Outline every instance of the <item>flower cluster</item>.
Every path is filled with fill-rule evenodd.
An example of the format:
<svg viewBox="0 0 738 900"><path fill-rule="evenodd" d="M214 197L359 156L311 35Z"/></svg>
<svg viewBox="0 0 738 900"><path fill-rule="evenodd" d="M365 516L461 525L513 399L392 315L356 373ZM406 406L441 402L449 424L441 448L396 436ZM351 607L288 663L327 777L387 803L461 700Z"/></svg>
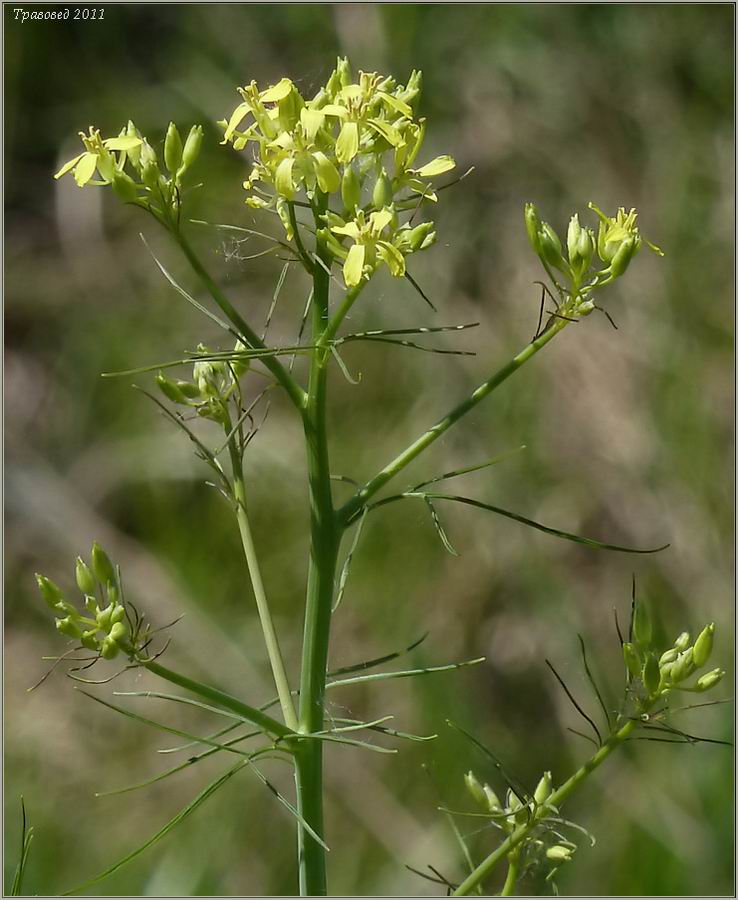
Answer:
<svg viewBox="0 0 738 900"><path fill-rule="evenodd" d="M520 826L531 822L534 816L541 824L542 828L532 829L525 841L522 850L529 854L535 854L557 867L563 863L570 861L577 846L565 838L558 832L552 832L542 824L548 815L557 813L556 808L547 804L553 790L551 771L546 771L540 779L532 796L522 798L511 789L507 789L504 806L495 792L488 784L481 785L471 770L464 775L465 786L474 800L490 817L492 822L509 835Z"/></svg>
<svg viewBox="0 0 738 900"><path fill-rule="evenodd" d="M92 547L90 567L81 557L77 557L75 574L77 584L84 597L85 612L81 612L65 599L63 592L51 579L37 573L36 578L41 595L56 617L56 627L60 633L79 641L82 647L96 652L105 659L113 659L122 651L131 656L135 651L135 644L121 596L119 580L114 567L105 551L95 542Z"/></svg>
<svg viewBox="0 0 738 900"><path fill-rule="evenodd" d="M181 179L198 157L203 139L202 126L192 126L184 144L174 123L169 124L164 144L164 163L170 177L163 175L156 153L148 141L130 120L117 137L102 139L99 130L91 126L87 135L79 133L86 151L66 163L54 176L57 180L67 173L72 173L78 186L93 185L111 185L116 194L125 202L144 206L160 214L178 210ZM126 170L127 165L133 177Z"/></svg>
<svg viewBox="0 0 738 900"><path fill-rule="evenodd" d="M230 422L227 406L227 401L235 389L241 376L248 371L250 363L248 357L241 359L237 354L248 351L242 342L238 340L232 355L228 354L228 359L220 360L203 344L198 345L197 352L205 357L194 363L192 381L168 379L161 371L155 378L158 387L169 400L177 404L192 407L201 417L209 419L229 428Z"/></svg>
<svg viewBox="0 0 738 900"><path fill-rule="evenodd" d="M254 164L244 186L249 193L246 201L250 206L276 208L291 240L296 226L289 205L301 190L313 209L320 213L333 195L341 206L341 215L334 211L324 214L329 248L336 258L343 260L347 284L356 286L363 277L369 277L381 262L397 277L404 275L404 257L430 245L435 237L431 223L426 223L421 233L399 223L397 214L426 200L436 202L431 180L456 166L451 156L440 156L419 168L414 165L425 136L425 120L416 115L422 75L413 70L406 85L398 85L392 78L362 71L355 82L347 59L341 59L325 85L310 99L305 99L288 77L261 92L255 82L239 90L243 100L223 123L225 143L232 143L237 151L253 145ZM346 237L353 242L349 249L343 247Z"/></svg>
<svg viewBox="0 0 738 900"><path fill-rule="evenodd" d="M571 296L584 297L594 289L604 286L624 274L632 259L639 251L643 243L660 256L664 255L660 249L642 237L636 224L637 212L633 209L626 213L625 208L619 208L615 218L609 217L591 202L589 206L599 217L599 231L597 237L591 228L581 225L577 213L571 218L568 228L566 242L566 257L560 238L550 224L542 221L535 205L529 202L525 207L525 221L530 243L555 285L559 287L558 282L552 270L559 272L567 281L567 291ZM603 265L592 264L596 253Z"/></svg>
<svg viewBox="0 0 738 900"><path fill-rule="evenodd" d="M642 604L637 604L634 611L631 640L623 644L623 655L631 679L642 686L644 695L641 699L642 706L650 706L654 700L674 690L701 693L711 689L725 676L725 670L717 668L699 676L693 684L685 684L697 671L705 666L711 655L714 641L715 625L711 623L705 626L692 644L689 632L683 632L677 637L672 646L660 654L653 646L653 629L646 607Z"/></svg>

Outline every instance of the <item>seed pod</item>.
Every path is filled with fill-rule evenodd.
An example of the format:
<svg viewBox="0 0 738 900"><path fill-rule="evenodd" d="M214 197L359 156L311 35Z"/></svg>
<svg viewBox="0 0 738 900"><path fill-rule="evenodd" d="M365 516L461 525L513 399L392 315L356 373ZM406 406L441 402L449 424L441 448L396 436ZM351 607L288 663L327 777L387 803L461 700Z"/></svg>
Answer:
<svg viewBox="0 0 738 900"><path fill-rule="evenodd" d="M100 649L101 656L107 660L111 660L115 658L120 651L120 648L116 642L109 637L106 637L102 642Z"/></svg>
<svg viewBox="0 0 738 900"><path fill-rule="evenodd" d="M361 183L353 168L350 164L345 167L341 185L341 194L344 206L349 213L353 213L360 204L361 198Z"/></svg>
<svg viewBox="0 0 738 900"><path fill-rule="evenodd" d="M487 807L491 813L497 813L501 811L502 807L499 798L491 787L485 783L483 789Z"/></svg>
<svg viewBox="0 0 738 900"><path fill-rule="evenodd" d="M552 792L552 775L550 771L546 771L539 781L534 793L534 799L537 804L541 805L545 802Z"/></svg>
<svg viewBox="0 0 738 900"><path fill-rule="evenodd" d="M92 546L91 557L92 569L97 579L104 585L116 582L115 570L108 556L98 543L94 542Z"/></svg>
<svg viewBox="0 0 738 900"><path fill-rule="evenodd" d="M646 689L650 695L655 694L658 690L661 678L661 673L658 661L654 653L648 653L643 667L642 680Z"/></svg>
<svg viewBox="0 0 738 900"><path fill-rule="evenodd" d="M480 805L485 806L486 804L486 798L484 790L472 771L470 769L464 776L464 780L467 790L475 801Z"/></svg>
<svg viewBox="0 0 738 900"><path fill-rule="evenodd" d="M710 622L701 632L695 642L693 649L693 661L695 668L700 668L704 666L710 657L713 648L715 624Z"/></svg>
<svg viewBox="0 0 738 900"><path fill-rule="evenodd" d="M725 675L725 670L718 668L716 668L701 676L697 681L695 685L695 689L701 692L708 690L715 686Z"/></svg>
<svg viewBox="0 0 738 900"><path fill-rule="evenodd" d="M178 173L181 174L188 168L195 163L200 153L203 140L203 131L202 126L198 125L192 126L185 142L182 154L182 164Z"/></svg>
<svg viewBox="0 0 738 900"><path fill-rule="evenodd" d="M375 183L372 198L373 205L376 209L380 210L391 204L393 197L392 183L387 174L385 169L382 169Z"/></svg>
<svg viewBox="0 0 738 900"><path fill-rule="evenodd" d="M75 571L77 584L81 592L87 596L95 594L97 584L92 572L81 557L77 557Z"/></svg>
<svg viewBox="0 0 738 900"><path fill-rule="evenodd" d="M174 123L170 122L167 130L164 147L164 160L168 170L171 174L175 174L180 167L183 156L183 147L181 138L177 129Z"/></svg>
<svg viewBox="0 0 738 900"><path fill-rule="evenodd" d="M622 647L624 660L629 673L634 677L640 677L641 671L641 664L639 655L635 646L631 643L625 642Z"/></svg>
<svg viewBox="0 0 738 900"><path fill-rule="evenodd" d="M650 646L652 639L652 624L648 609L645 603L637 602L633 614L633 620L632 631L635 643L642 649L646 649Z"/></svg>
<svg viewBox="0 0 738 900"><path fill-rule="evenodd" d="M686 631L681 633L675 641L673 646L677 651L682 652L689 646L690 642L690 634Z"/></svg>
<svg viewBox="0 0 738 900"><path fill-rule="evenodd" d="M49 607L55 611L59 609L64 602L64 597L60 588L50 579L36 572L35 575L39 589L43 598Z"/></svg>

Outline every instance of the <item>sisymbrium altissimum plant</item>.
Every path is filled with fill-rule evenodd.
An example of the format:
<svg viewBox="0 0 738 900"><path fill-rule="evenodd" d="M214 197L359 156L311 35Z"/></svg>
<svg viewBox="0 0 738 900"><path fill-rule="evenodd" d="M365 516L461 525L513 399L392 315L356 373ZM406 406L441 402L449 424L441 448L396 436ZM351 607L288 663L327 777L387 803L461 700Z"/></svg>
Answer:
<svg viewBox="0 0 738 900"><path fill-rule="evenodd" d="M454 669L484 660L370 674L365 670L398 657L397 653L329 675L328 656L332 612L341 599L366 515L378 507L403 500L422 500L446 548L452 550L436 507L455 501L479 507L566 540L620 552L647 553L554 529L508 510L438 490L440 482L498 462L473 463L389 495L379 493L425 450L570 325L599 310L608 286L623 276L644 244L658 255L662 251L641 236L635 209L609 216L590 203L596 231L572 215L564 242L531 203L524 207L524 228L548 278L535 337L498 370L488 374L453 408L338 504L334 496L328 439L331 424L325 407L332 368L349 376L339 350L350 341L385 342L412 346L425 335L456 331L466 326L424 327L347 334L344 320L373 278L405 279L423 294L409 270L413 255L429 249L437 238L431 212L442 190L462 179L450 176L457 163L447 154L429 158L423 149L427 121L421 116L421 73L413 71L405 84L373 72L354 75L347 59L340 59L327 81L313 97L305 97L289 77L263 89L255 81L239 89L240 103L221 123L223 143L245 159L244 202L248 207L278 216L282 233L277 238L240 225L214 226L265 239L287 262L302 269L311 287L297 343L286 347L271 347L217 283L191 245L190 232L200 224L188 218L188 195L203 140L203 128L194 124L183 141L174 123L167 128L162 156L131 121L111 138L93 127L81 135L84 151L64 165L54 177L71 176L80 187L110 187L120 200L151 215L179 248L217 312L205 307L180 286L157 259L158 267L178 292L224 330L224 347L213 350L202 344L175 362L131 371L153 373L158 395L149 395L188 437L222 495L238 529L275 688L273 701L245 700L169 668L160 661L169 640L125 593L121 572L97 543L88 560L77 559L75 578L81 601L69 602L67 592L45 576L37 575L39 588L70 648L61 658L75 662L71 676L100 659L123 661L123 668L140 668L188 692L183 696L148 690L145 695L198 706L227 722L210 736L192 735L98 697L93 699L146 725L196 743L204 749L184 763L126 790L144 786L215 754L231 758L232 765L146 843L69 893L90 887L154 844L243 768L267 786L297 823L297 869L300 895L326 895L326 850L336 838L324 832L323 747L326 742L342 744L345 750L395 752L366 740L366 735L425 740L390 728L385 717L370 722L326 716L325 693L336 686ZM709 690L723 675L717 668L686 688L685 679L704 666L712 640L712 625L688 648L688 637L658 657L640 622L637 604L633 638L622 643L629 675L623 706L614 714L607 710L608 732L591 761L556 789L549 771L531 793L511 787L503 802L470 771L465 783L484 815L501 828L504 841L477 866L466 852L470 875L463 882L446 885L460 895L476 891L499 861L508 861L507 894L531 860L542 855L553 869L569 860L576 846L556 830L559 806L573 789L675 690ZM310 539L299 684L289 680L249 517L248 445L258 430L257 413L271 390L283 391L303 429L307 464ZM295 798L281 795L267 780L258 763L278 756L294 767ZM306 381L294 371L298 356L310 362ZM351 547L342 556L342 542L353 527Z"/></svg>

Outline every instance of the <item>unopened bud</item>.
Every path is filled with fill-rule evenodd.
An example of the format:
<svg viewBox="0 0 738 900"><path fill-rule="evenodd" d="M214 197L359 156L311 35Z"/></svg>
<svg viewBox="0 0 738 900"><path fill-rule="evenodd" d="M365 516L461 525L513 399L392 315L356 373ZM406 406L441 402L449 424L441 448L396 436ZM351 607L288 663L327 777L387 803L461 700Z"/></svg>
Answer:
<svg viewBox="0 0 738 900"><path fill-rule="evenodd" d="M539 255L548 264L562 271L566 271L568 267L564 259L563 260L561 241L552 227L547 223L543 221L540 232L540 243L541 249Z"/></svg>
<svg viewBox="0 0 738 900"><path fill-rule="evenodd" d="M412 252L417 252L426 248L436 241L436 234L434 230L434 223L430 222L426 222L418 225L411 229L407 234L408 246Z"/></svg>
<svg viewBox="0 0 738 900"><path fill-rule="evenodd" d="M678 655L678 651L675 647L664 652L659 659L659 664L662 666L667 664L672 663L677 659Z"/></svg>
<svg viewBox="0 0 738 900"><path fill-rule="evenodd" d="M700 692L709 690L717 684L725 676L725 670L718 668L716 668L701 676L697 681L694 688Z"/></svg>
<svg viewBox="0 0 738 900"><path fill-rule="evenodd" d="M96 615L96 622L99 628L107 632L111 626L111 620L113 609L112 605L98 611Z"/></svg>
<svg viewBox="0 0 738 900"><path fill-rule="evenodd" d="M650 646L652 639L652 624L648 609L645 603L639 602L634 605L632 631L635 643L640 647L645 649Z"/></svg>
<svg viewBox="0 0 738 900"><path fill-rule="evenodd" d="M660 666L654 653L648 653L643 668L642 679L647 692L651 695L656 693L660 684L661 674Z"/></svg>
<svg viewBox="0 0 738 900"><path fill-rule="evenodd" d="M44 600L51 609L56 611L64 602L64 597L60 588L50 579L38 573L35 576L40 591Z"/></svg>
<svg viewBox="0 0 738 900"><path fill-rule="evenodd" d="M486 798L484 790L474 774L470 769L464 776L464 781L467 789L471 796L478 804L483 806L486 805Z"/></svg>
<svg viewBox="0 0 738 900"><path fill-rule="evenodd" d="M615 253L610 264L610 272L614 278L623 275L639 247L638 239L634 236L630 235L624 239Z"/></svg>
<svg viewBox="0 0 738 900"><path fill-rule="evenodd" d="M127 150L127 155L134 167L138 168L140 163L141 153L141 145L136 145ZM133 122L129 120L126 130L126 136L134 138L139 138L141 137Z"/></svg>
<svg viewBox="0 0 738 900"><path fill-rule="evenodd" d="M188 405L188 399L178 384L168 378L161 372L154 378L157 385L163 394L174 403Z"/></svg>
<svg viewBox="0 0 738 900"><path fill-rule="evenodd" d="M625 642L622 647L624 660L629 673L634 677L640 677L641 671L641 664L638 652L633 643Z"/></svg>
<svg viewBox="0 0 738 900"><path fill-rule="evenodd" d="M492 788L486 783L483 788L487 806L491 813L496 813L502 811L501 803L498 797Z"/></svg>
<svg viewBox="0 0 738 900"><path fill-rule="evenodd" d="M92 546L91 559L92 569L97 579L104 585L115 584L116 578L115 570L111 561L106 553L98 543L94 542Z"/></svg>
<svg viewBox="0 0 738 900"><path fill-rule="evenodd" d="M671 681L675 683L682 681L693 673L695 668L693 662L693 648L690 647L679 656L672 666L670 674Z"/></svg>
<svg viewBox="0 0 738 900"><path fill-rule="evenodd" d="M170 122L167 131L164 146L164 159L166 166L170 173L174 175L178 170L182 162L183 154L183 147L181 138L177 129L174 123Z"/></svg>
<svg viewBox="0 0 738 900"><path fill-rule="evenodd" d="M110 620L113 625L117 623L122 622L125 617L125 611L124 607L121 604L115 605L111 614Z"/></svg>
<svg viewBox="0 0 738 900"><path fill-rule="evenodd" d="M524 215L526 228L530 243L534 251L539 255L541 254L540 229L542 225L537 208L533 203L526 203Z"/></svg>
<svg viewBox="0 0 738 900"><path fill-rule="evenodd" d="M384 169L382 169L380 175L378 176L374 186L372 198L373 206L379 210L391 204L393 197L392 183Z"/></svg>
<svg viewBox="0 0 738 900"><path fill-rule="evenodd" d="M360 204L361 196L361 183L353 167L349 164L345 169L341 185L341 194L344 206L348 212L353 213Z"/></svg>
<svg viewBox="0 0 738 900"><path fill-rule="evenodd" d="M83 646L87 649L96 651L98 650L97 629L92 629L82 633L80 640Z"/></svg>
<svg viewBox="0 0 738 900"><path fill-rule="evenodd" d="M108 636L102 642L100 652L102 657L107 660L111 660L115 658L120 651L120 648L116 642Z"/></svg>
<svg viewBox="0 0 738 900"><path fill-rule="evenodd" d="M550 860L558 863L569 862L572 858L572 849L562 845L555 845L546 849L546 857Z"/></svg>
<svg viewBox="0 0 738 900"><path fill-rule="evenodd" d="M57 619L56 623L56 627L59 632L73 638L81 638L82 632L79 626L72 616L68 616L61 619Z"/></svg>
<svg viewBox="0 0 738 900"><path fill-rule="evenodd" d="M178 174L182 174L185 170L195 163L199 156L203 140L203 131L202 126L198 125L192 126L185 142L182 154L182 164Z"/></svg>
<svg viewBox="0 0 738 900"><path fill-rule="evenodd" d="M548 798L552 791L552 775L550 771L545 771L539 782L534 793L534 800L538 805L542 805Z"/></svg>
<svg viewBox="0 0 738 900"><path fill-rule="evenodd" d="M94 595L96 590L97 583L92 572L85 562L83 561L81 557L77 557L75 571L77 584L81 592L86 595Z"/></svg>
<svg viewBox="0 0 738 900"><path fill-rule="evenodd" d="M685 650L690 644L690 634L687 632L682 632L677 638L674 643L674 647L677 651L681 652Z"/></svg>
<svg viewBox="0 0 738 900"><path fill-rule="evenodd" d="M109 634L110 638L118 643L124 639L125 639L128 633L128 628L126 624L122 622L117 622L112 625Z"/></svg>
<svg viewBox="0 0 738 900"><path fill-rule="evenodd" d="M151 190L156 190L159 184L160 174L158 163L155 158L153 160L142 162L141 177L144 184Z"/></svg>
<svg viewBox="0 0 738 900"><path fill-rule="evenodd" d="M127 203L134 202L138 199L138 195L136 183L124 171L116 170L113 174L111 183L114 192L122 201Z"/></svg>
<svg viewBox="0 0 738 900"><path fill-rule="evenodd" d="M710 657L713 648L715 624L711 623L702 630L694 644L693 651L693 661L695 668L700 668L704 666Z"/></svg>

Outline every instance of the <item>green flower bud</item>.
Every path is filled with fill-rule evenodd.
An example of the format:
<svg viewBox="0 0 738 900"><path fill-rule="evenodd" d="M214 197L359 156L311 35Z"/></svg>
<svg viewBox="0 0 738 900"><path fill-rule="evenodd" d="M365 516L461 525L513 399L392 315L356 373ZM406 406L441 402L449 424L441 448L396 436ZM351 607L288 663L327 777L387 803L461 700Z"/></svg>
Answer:
<svg viewBox="0 0 738 900"><path fill-rule="evenodd" d="M106 632L108 632L111 626L111 620L113 609L112 605L96 612L96 620L98 627Z"/></svg>
<svg viewBox="0 0 738 900"><path fill-rule="evenodd" d="M194 383L181 380L176 380L176 386L187 399L201 399L201 393L198 387Z"/></svg>
<svg viewBox="0 0 738 900"><path fill-rule="evenodd" d="M98 606L97 601L95 596L89 595L85 595L85 606L87 610L91 611L96 614L98 610Z"/></svg>
<svg viewBox="0 0 738 900"><path fill-rule="evenodd" d="M135 202L138 198L137 187L133 179L124 172L116 169L112 176L112 187L115 194L124 202L128 203Z"/></svg>
<svg viewBox="0 0 738 900"><path fill-rule="evenodd" d="M565 272L569 269L563 257L561 241L552 227L547 223L543 221L540 232L540 240L541 250L539 255L545 262L561 271Z"/></svg>
<svg viewBox="0 0 738 900"><path fill-rule="evenodd" d="M407 232L407 238L408 246L411 252L417 252L426 248L436 241L436 234L434 230L434 223L430 222L426 222L418 225Z"/></svg>
<svg viewBox="0 0 738 900"><path fill-rule="evenodd" d="M384 169L382 169L380 174L377 179L374 186L372 198L373 205L376 209L380 210L391 204L393 197L392 183Z"/></svg>
<svg viewBox="0 0 738 900"><path fill-rule="evenodd" d="M114 625L123 621L125 617L125 608L119 604L114 606L110 619L111 623Z"/></svg>
<svg viewBox="0 0 738 900"><path fill-rule="evenodd" d="M73 638L81 638L82 631L72 615L56 620L56 627L59 632Z"/></svg>
<svg viewBox="0 0 738 900"><path fill-rule="evenodd" d="M108 556L98 543L94 542L92 546L91 557L92 569L98 581L105 585L116 583L116 576L114 567Z"/></svg>
<svg viewBox="0 0 738 900"><path fill-rule="evenodd" d="M643 667L642 678L643 683L649 695L655 694L658 690L661 678L661 670L657 659L654 653L648 653Z"/></svg>
<svg viewBox="0 0 738 900"><path fill-rule="evenodd" d="M464 782L469 793L475 801L482 806L486 806L486 798L484 790L472 771L470 769L464 776Z"/></svg>
<svg viewBox="0 0 738 900"><path fill-rule="evenodd" d="M116 642L109 637L106 637L102 642L100 649L100 653L103 658L107 660L112 660L119 654L120 648Z"/></svg>
<svg viewBox="0 0 738 900"><path fill-rule="evenodd" d="M97 637L97 629L92 629L83 632L80 639L83 646L87 649L95 651L99 651L99 643Z"/></svg>
<svg viewBox="0 0 738 900"><path fill-rule="evenodd" d="M143 183L152 191L156 190L159 184L160 176L159 167L155 157L153 161L148 161L142 164L141 175Z"/></svg>
<svg viewBox="0 0 738 900"><path fill-rule="evenodd" d="M502 809L500 800L492 788L486 783L483 788L487 807L491 813L498 813Z"/></svg>
<svg viewBox="0 0 738 900"><path fill-rule="evenodd" d="M664 652L659 659L659 664L662 666L666 664L674 662L678 656L678 651L675 647Z"/></svg>
<svg viewBox="0 0 738 900"><path fill-rule="evenodd" d="M701 692L709 690L717 684L725 676L725 670L718 668L716 668L701 676L697 681L695 685L695 689Z"/></svg>
<svg viewBox="0 0 738 900"><path fill-rule="evenodd" d="M633 257L636 253L640 245L638 239L634 236L630 235L624 238L614 255L610 264L610 272L613 277L619 277L625 272Z"/></svg>
<svg viewBox="0 0 738 900"><path fill-rule="evenodd" d="M539 805L543 805L552 792L552 775L550 771L546 771L539 781L534 793L534 801Z"/></svg>
<svg viewBox="0 0 738 900"><path fill-rule="evenodd" d="M687 632L682 632L675 641L673 646L677 651L681 652L685 650L690 644L690 634Z"/></svg>
<svg viewBox="0 0 738 900"><path fill-rule="evenodd" d="M203 130L201 125L194 125L190 130L184 145L182 153L182 164L178 173L180 175L188 168L195 163L199 156L203 140Z"/></svg>
<svg viewBox="0 0 738 900"><path fill-rule="evenodd" d="M346 165L341 185L341 194L343 203L346 211L353 213L360 204L361 198L361 183L355 171L351 165Z"/></svg>
<svg viewBox="0 0 738 900"><path fill-rule="evenodd" d="M50 579L36 572L35 576L38 586L43 598L49 607L55 611L62 609L64 602L64 597L60 588Z"/></svg>
<svg viewBox="0 0 738 900"><path fill-rule="evenodd" d="M555 845L546 849L546 856L549 860L560 863L571 861L573 852L571 848L561 845Z"/></svg>
<svg viewBox="0 0 738 900"><path fill-rule="evenodd" d="M77 557L75 571L77 584L81 592L86 595L94 595L96 590L97 584L95 579L91 571L81 557Z"/></svg>
<svg viewBox="0 0 738 900"><path fill-rule="evenodd" d="M126 151L128 157L134 167L138 169L140 165L141 153L141 145L133 147ZM131 120L129 120L127 126L125 134L129 137L136 138L140 138L141 136L134 124Z"/></svg>
<svg viewBox="0 0 738 900"><path fill-rule="evenodd" d="M710 657L713 648L715 624L710 622L701 632L695 642L693 649L693 661L695 668L700 668L704 666Z"/></svg>
<svg viewBox="0 0 738 900"><path fill-rule="evenodd" d="M641 664L638 652L634 644L626 642L622 647L624 660L629 673L634 677L638 678L641 674Z"/></svg>
<svg viewBox="0 0 738 900"><path fill-rule="evenodd" d="M684 680L693 673L695 668L693 662L693 648L690 647L678 656L677 660L673 663L670 675L670 679L674 684Z"/></svg>
<svg viewBox="0 0 738 900"><path fill-rule="evenodd" d="M183 405L189 405L188 399L178 384L168 378L161 372L155 378L156 384L164 395L170 400L175 403Z"/></svg>
<svg viewBox="0 0 738 900"><path fill-rule="evenodd" d="M174 123L170 122L167 130L164 147L164 159L166 167L173 176L176 173L182 164L183 152L182 140Z"/></svg>
<svg viewBox="0 0 738 900"><path fill-rule="evenodd" d="M652 639L652 624L648 609L645 603L640 602L635 604L633 615L632 633L635 643L641 648L645 649L650 646Z"/></svg>
<svg viewBox="0 0 738 900"><path fill-rule="evenodd" d="M251 359L247 358L235 359L231 360L229 366L230 364L231 371L236 380L240 379L245 374L249 371L251 363ZM247 351L249 349L242 341L238 340L234 348L235 352Z"/></svg>
<svg viewBox="0 0 738 900"><path fill-rule="evenodd" d="M128 626L123 622L120 621L113 624L110 630L109 637L117 643L119 643L127 637L128 633Z"/></svg>
<svg viewBox="0 0 738 900"><path fill-rule="evenodd" d="M530 243L534 251L540 256L542 251L541 247L540 234L542 224L538 212L537 207L532 203L526 203L524 215L526 228Z"/></svg>

